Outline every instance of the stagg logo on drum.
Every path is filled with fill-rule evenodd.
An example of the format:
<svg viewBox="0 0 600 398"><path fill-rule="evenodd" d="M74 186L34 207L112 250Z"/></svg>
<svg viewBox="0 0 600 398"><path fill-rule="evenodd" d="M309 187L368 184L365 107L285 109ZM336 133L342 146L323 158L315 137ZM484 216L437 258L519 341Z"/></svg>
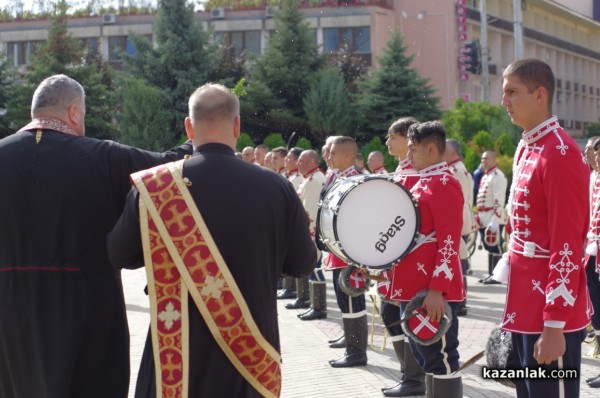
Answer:
<svg viewBox="0 0 600 398"><path fill-rule="evenodd" d="M382 253L386 252L387 246L387 242L393 237L394 237L397 231L399 232L406 222L404 218L400 216L397 216L386 232L381 232L378 234L382 237L375 243L375 249Z"/></svg>

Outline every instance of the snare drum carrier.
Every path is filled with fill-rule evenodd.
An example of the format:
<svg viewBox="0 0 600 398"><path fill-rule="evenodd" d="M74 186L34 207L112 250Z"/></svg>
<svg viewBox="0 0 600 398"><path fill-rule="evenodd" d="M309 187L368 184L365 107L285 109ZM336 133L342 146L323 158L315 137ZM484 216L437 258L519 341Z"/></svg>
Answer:
<svg viewBox="0 0 600 398"><path fill-rule="evenodd" d="M316 227L320 234L321 241L329 251L349 264L367 268L380 269L391 267L408 254L417 241L419 226L419 215L415 200L406 188L393 182L392 176L363 176L359 175L336 181L328 190L319 204Z"/></svg>

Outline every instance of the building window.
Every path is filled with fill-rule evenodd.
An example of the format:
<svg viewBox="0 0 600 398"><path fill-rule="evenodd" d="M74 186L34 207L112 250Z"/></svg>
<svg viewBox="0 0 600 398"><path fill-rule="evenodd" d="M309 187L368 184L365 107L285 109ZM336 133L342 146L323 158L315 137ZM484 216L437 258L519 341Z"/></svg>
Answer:
<svg viewBox="0 0 600 398"><path fill-rule="evenodd" d="M352 52L359 54L371 54L370 41L370 27L346 27L344 28L323 28L324 42L324 51L329 53L337 51L345 45L349 47Z"/></svg>
<svg viewBox="0 0 600 398"><path fill-rule="evenodd" d="M243 52L260 55L260 30L254 30L252 31L243 31L221 32L214 32L214 41L223 45L228 45L233 47L236 55L240 55Z"/></svg>
<svg viewBox="0 0 600 398"><path fill-rule="evenodd" d="M109 62L120 62L119 56L122 54L126 54L130 56L135 56L136 50L133 42L130 37L126 36L110 36L108 39L108 56ZM151 40L148 36L144 36L150 39Z"/></svg>
<svg viewBox="0 0 600 398"><path fill-rule="evenodd" d="M81 41L82 47L84 50L86 54L96 54L98 53L98 49L99 39L96 37L89 37L87 38L82 38Z"/></svg>
<svg viewBox="0 0 600 398"><path fill-rule="evenodd" d="M25 41L21 42L7 42L7 58L12 60L14 68L20 66L30 64L32 56L36 53L38 48L45 42L43 41Z"/></svg>

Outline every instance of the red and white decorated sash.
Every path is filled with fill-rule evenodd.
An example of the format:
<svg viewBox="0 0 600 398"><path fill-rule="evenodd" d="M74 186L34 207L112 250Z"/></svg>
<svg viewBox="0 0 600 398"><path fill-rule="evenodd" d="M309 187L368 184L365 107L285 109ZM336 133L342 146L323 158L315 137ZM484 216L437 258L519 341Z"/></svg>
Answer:
<svg viewBox="0 0 600 398"><path fill-rule="evenodd" d="M157 397L188 398L189 372L189 321L188 295L189 293L216 341L233 365L248 382L265 397L279 397L281 388L280 354L263 336L255 323L240 291L213 239L182 178L181 171L183 160L132 174L132 179L140 194L140 219L151 310L151 326L156 376Z"/></svg>

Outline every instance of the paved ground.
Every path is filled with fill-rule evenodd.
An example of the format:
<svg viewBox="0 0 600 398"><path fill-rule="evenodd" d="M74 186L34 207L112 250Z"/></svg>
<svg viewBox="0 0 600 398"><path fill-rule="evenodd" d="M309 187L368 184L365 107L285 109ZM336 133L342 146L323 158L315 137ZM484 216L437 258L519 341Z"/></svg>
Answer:
<svg viewBox="0 0 600 398"><path fill-rule="evenodd" d="M287 299L278 302L283 364L283 398L336 397L352 398L381 397L380 387L394 385L399 375L399 367L390 342L386 341L381 321L376 317L374 324L370 321L372 332L372 343L368 353L368 366L345 369L334 369L329 366L328 360L340 356L344 350L328 348L327 340L341 334L341 315L337 307L332 286L328 283L328 319L314 321L300 321L295 315L300 311L284 309ZM477 250L472 259L473 276L468 276L469 315L461 318L459 335L461 360L464 361L483 349L491 330L501 317L506 289L503 285L484 285L477 283L487 266L487 258L484 252ZM132 398L142 350L149 324L147 299L143 292L145 284L145 274L143 270L123 271L123 276L131 336L131 368L132 372L130 396ZM514 391L495 382L481 379L481 365L486 361L482 359L463 372L464 396L475 398L515 397ZM581 376L582 380L600 373L600 360L584 356ZM582 381L581 398L600 397L600 390L590 388ZM591 346L584 344L582 351L587 354ZM372 315L372 306L369 302L368 311Z"/></svg>

